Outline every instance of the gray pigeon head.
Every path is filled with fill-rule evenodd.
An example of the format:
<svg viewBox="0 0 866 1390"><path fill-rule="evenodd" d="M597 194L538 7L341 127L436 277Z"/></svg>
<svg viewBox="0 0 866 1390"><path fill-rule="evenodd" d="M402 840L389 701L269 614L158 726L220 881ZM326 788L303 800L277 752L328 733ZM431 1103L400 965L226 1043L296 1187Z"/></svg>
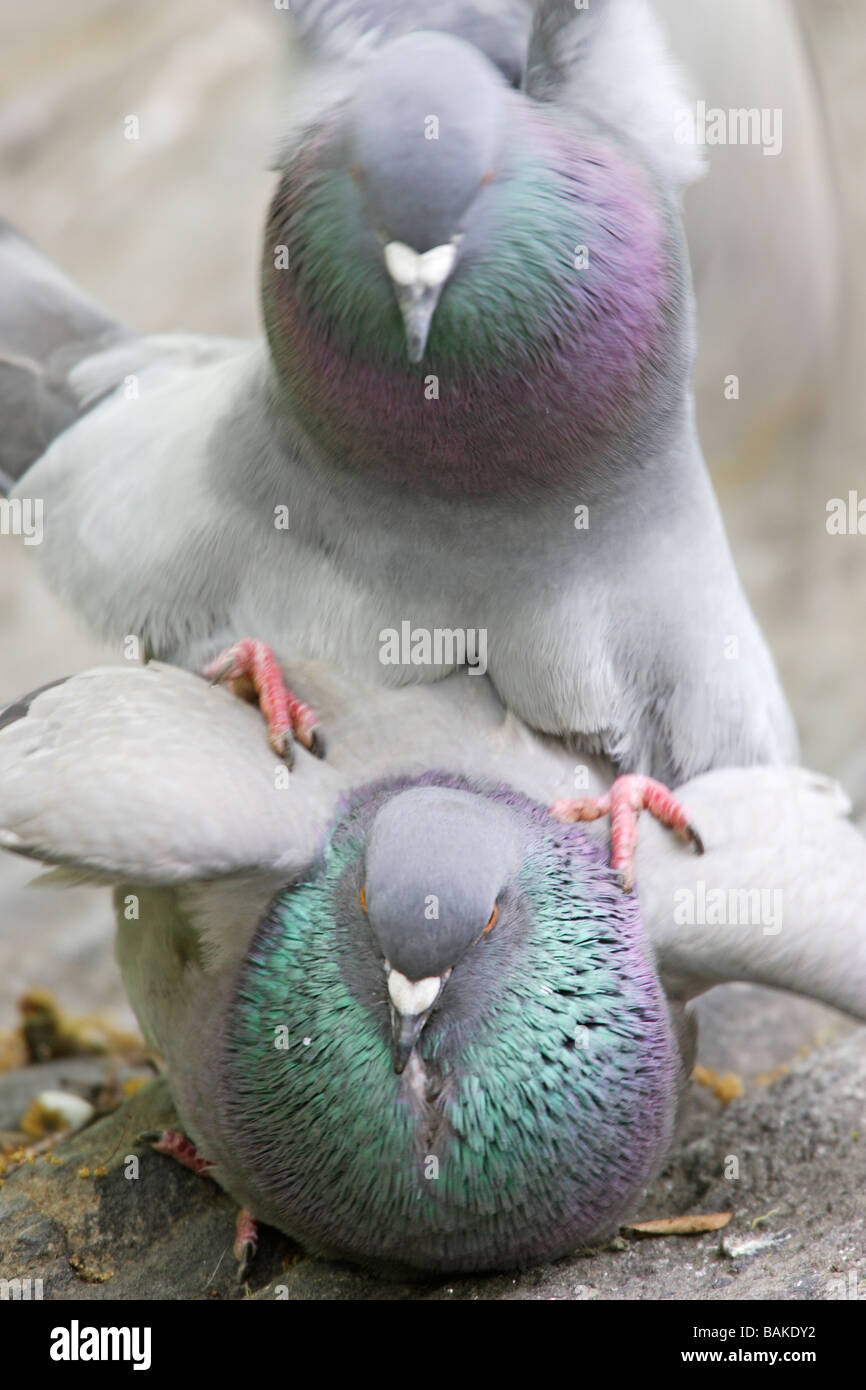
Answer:
<svg viewBox="0 0 866 1390"><path fill-rule="evenodd" d="M506 84L498 70L474 46L452 35L419 31L388 43L365 68L350 109L350 149L375 227L389 240L399 240L420 253L448 243L461 230L460 223L496 160L502 143Z"/></svg>
<svg viewBox="0 0 866 1390"><path fill-rule="evenodd" d="M475 199L494 174L503 143L508 85L500 71L471 44L450 34L421 31L390 42L367 65L349 111L348 151L353 173L362 190L367 218L382 243L385 261L405 320L410 359L420 360L437 300L457 261L460 242Z"/></svg>
<svg viewBox="0 0 866 1390"><path fill-rule="evenodd" d="M514 880L523 860L522 842L514 815L502 804L454 787L415 787L393 797L377 812L366 847L363 903L374 935L385 958L392 1014L395 1066L401 1071L419 1034L454 968L497 919L499 898Z"/></svg>

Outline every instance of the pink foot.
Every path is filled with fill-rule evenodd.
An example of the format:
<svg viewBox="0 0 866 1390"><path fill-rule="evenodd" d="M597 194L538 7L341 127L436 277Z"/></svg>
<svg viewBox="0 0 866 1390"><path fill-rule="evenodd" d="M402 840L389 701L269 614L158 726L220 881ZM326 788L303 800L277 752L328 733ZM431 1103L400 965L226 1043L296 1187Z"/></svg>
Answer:
<svg viewBox="0 0 866 1390"><path fill-rule="evenodd" d="M236 1220L236 1234L233 1249L234 1256L238 1262L238 1279L240 1283L245 1279L257 1251L259 1239L258 1223L247 1208L243 1207L239 1210Z"/></svg>
<svg viewBox="0 0 866 1390"><path fill-rule="evenodd" d="M688 812L664 785L648 777L636 775L625 775L617 777L606 796L557 801L550 807L550 814L561 821L591 821L609 814L611 821L611 867L619 873L624 891L631 892L634 885L634 857L637 841L637 821L641 810L647 810L664 825L674 830L681 839L694 845L698 853L703 853L703 845L699 834L690 821Z"/></svg>
<svg viewBox="0 0 866 1390"><path fill-rule="evenodd" d="M154 1151L170 1157L200 1176L210 1176L210 1169L214 1166L212 1162L201 1156L195 1146L184 1136L174 1131L149 1131L138 1136L138 1142L150 1144Z"/></svg>
<svg viewBox="0 0 866 1390"><path fill-rule="evenodd" d="M149 1144L155 1151L170 1157L199 1176L211 1178L213 1163L202 1156L192 1142L179 1133L171 1131L148 1131L137 1136L137 1142ZM258 1223L247 1208L241 1207L236 1217L236 1231L233 1252L238 1262L238 1281L244 1281L257 1252L259 1240Z"/></svg>
<svg viewBox="0 0 866 1390"><path fill-rule="evenodd" d="M256 639L243 639L219 655L202 669L202 675L211 678L213 684L229 681L235 694L257 698L268 729L268 741L276 755L292 765L292 734L315 756L324 757L324 743L318 729L316 714L286 686L278 661L270 647Z"/></svg>

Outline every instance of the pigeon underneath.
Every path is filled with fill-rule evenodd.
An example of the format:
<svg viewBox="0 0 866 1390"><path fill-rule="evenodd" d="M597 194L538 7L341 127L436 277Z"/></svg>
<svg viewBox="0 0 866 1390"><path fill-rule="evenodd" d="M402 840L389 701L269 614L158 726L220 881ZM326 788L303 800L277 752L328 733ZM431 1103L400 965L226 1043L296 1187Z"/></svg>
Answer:
<svg viewBox="0 0 866 1390"><path fill-rule="evenodd" d="M706 846L701 860L651 823L637 852L638 898L623 894L588 826L562 824L544 809L572 783L573 758L504 711L489 682L461 674L420 690L363 689L314 663L299 672L304 695L326 714L332 743L327 763L301 749L291 778L266 744L253 710L188 673L155 664L86 672L16 705L0 735L0 845L56 866L55 874L118 884L118 955L126 987L148 1041L164 1055L184 1133L210 1174L241 1204L240 1249L251 1248L251 1217L270 1222L314 1251L392 1272L500 1269L549 1258L612 1233L668 1150L692 1047L684 1005L715 982L742 979L800 991L866 1019L866 936L862 928L866 849L834 784L796 768L718 769L683 787ZM735 917L697 926L676 911L682 894L698 900L702 886L741 900L770 887L783 895L784 931Z"/></svg>

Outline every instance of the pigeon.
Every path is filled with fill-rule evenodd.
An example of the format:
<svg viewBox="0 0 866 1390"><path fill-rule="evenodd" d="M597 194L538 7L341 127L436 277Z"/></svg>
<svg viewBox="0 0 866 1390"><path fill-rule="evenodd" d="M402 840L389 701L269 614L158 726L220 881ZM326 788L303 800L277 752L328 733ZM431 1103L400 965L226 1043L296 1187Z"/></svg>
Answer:
<svg viewBox="0 0 866 1390"><path fill-rule="evenodd" d="M292 776L261 738L255 711L186 671L154 663L91 670L18 702L0 729L0 846L50 864L51 874L117 884L118 956L128 994L148 1040L164 1057L183 1132L145 1136L158 1148L219 1182L240 1204L237 1254L247 1262L259 1220L276 1226L315 1254L409 1275L510 1268L556 1257L611 1236L668 1153L695 1044L685 1002L716 983L737 978L799 991L866 1019L866 950L862 906L866 849L837 786L800 768L768 766L715 770L683 787L705 838L705 856L692 856L651 822L637 852L639 898L622 892L590 827L557 822L544 808L574 780L573 760L555 740L538 737L504 708L491 683L460 673L421 689L358 688L339 671L313 662L299 669L303 693L327 714L331 748L326 763L301 750ZM753 913L701 914L714 893L753 903ZM760 912L766 894L781 894L780 912Z"/></svg>
<svg viewBox="0 0 866 1390"><path fill-rule="evenodd" d="M434 682L468 663L487 673L504 704L531 727L611 762L616 773L675 785L714 767L795 761L797 736L770 655L737 578L695 429L691 384L695 317L678 196L699 165L695 148L674 138L680 81L650 7L640 0L501 6L333 2L292 7L304 56L263 241L261 288L266 340L251 344L128 337L79 361L68 377L84 411L20 480L12 499L45 507L39 557L49 582L106 639L140 638L145 653L259 692L273 747L288 753L292 738L323 751L319 716L285 685L300 660L321 660L389 686ZM655 804L644 783L623 790L623 800ZM4 289L15 300L15 246L10 246ZM23 280L32 275L30 250L20 258Z"/></svg>

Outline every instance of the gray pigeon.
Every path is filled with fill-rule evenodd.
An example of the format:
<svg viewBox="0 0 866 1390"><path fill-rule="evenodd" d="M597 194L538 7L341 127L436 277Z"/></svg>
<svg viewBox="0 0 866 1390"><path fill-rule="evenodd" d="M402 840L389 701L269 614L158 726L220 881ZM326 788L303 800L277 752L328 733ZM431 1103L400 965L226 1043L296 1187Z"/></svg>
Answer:
<svg viewBox="0 0 866 1390"><path fill-rule="evenodd" d="M696 173L695 149L674 139L679 82L649 7L638 0L597 0L586 10L548 0L536 6L530 32L527 6L400 5L335 2L292 6L306 57L264 240L262 294L268 342L249 345L131 338L78 363L69 380L87 414L54 443L20 483L16 496L44 502L42 561L50 583L110 641L138 634L150 655L257 681L234 644L255 638L260 668L275 682L266 647L290 675L300 659L327 660L359 678L392 686L437 680L468 661L487 671L505 705L534 728L611 759L615 769L676 783L716 766L794 760L796 739L771 659L738 582L695 432L690 384L694 346L692 295L678 204L680 185ZM275 747L293 727L310 741L313 717L277 701Z"/></svg>
<svg viewBox="0 0 866 1390"><path fill-rule="evenodd" d="M651 824L638 852L639 901L620 892L588 830L552 820L543 807L573 779L571 758L505 712L490 683L460 674L420 690L362 689L322 666L299 668L303 692L327 717L332 747L327 764L301 754L292 776L267 748L252 710L185 672L155 664L88 671L20 703L0 731L0 844L76 875L117 884L118 953L127 989L147 1038L164 1056L185 1135L155 1135L157 1147L208 1173L242 1204L239 1254L248 1257L259 1218L298 1238L311 1252L410 1273L503 1268L550 1258L610 1235L665 1158L692 1049L683 1002L722 980L743 979L803 992L866 1019L866 937L862 926L866 849L837 786L798 768L760 767L711 771L682 788L707 842L699 860Z"/></svg>

